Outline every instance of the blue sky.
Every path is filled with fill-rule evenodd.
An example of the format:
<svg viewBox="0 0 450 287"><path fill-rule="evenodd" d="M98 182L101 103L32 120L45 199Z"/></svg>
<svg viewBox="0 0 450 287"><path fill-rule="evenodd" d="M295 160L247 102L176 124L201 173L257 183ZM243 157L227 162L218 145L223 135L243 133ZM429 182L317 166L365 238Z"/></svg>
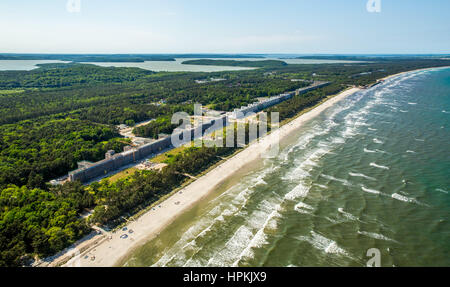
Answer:
<svg viewBox="0 0 450 287"><path fill-rule="evenodd" d="M249 0L81 0L81 12L70 13L66 8L67 0L0 0L0 53L178 53L396 53L450 53L450 0L381 0L381 13L369 13L366 8L367 0L279 0L275 1Z"/></svg>

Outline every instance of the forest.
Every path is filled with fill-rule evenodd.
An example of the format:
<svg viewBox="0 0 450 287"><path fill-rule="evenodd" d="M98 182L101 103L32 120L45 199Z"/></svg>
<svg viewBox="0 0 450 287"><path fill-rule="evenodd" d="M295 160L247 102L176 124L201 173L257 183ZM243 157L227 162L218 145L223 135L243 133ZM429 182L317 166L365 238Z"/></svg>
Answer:
<svg viewBox="0 0 450 287"><path fill-rule="evenodd" d="M0 71L0 266L16 266L27 265L35 256L42 257L54 254L92 231L91 224L114 226L120 223L121 215L133 214L173 190L187 179L182 173L196 175L218 161L224 156L231 155L236 149L211 147L189 148L172 158L161 172L143 171L113 183L105 180L84 186L77 182L56 186L49 185L47 181L63 175L77 167L77 162L82 160L95 161L102 159L107 150L121 151L127 142L117 131L116 124L132 125L143 120L156 119L147 125L136 129L136 134L155 138L160 133L170 133L172 127L168 120L174 112L181 111L193 114L193 103L199 103L213 109L228 111L255 101L259 97L272 96L308 85L304 80L317 80L333 82L329 86L295 97L267 110L280 112L280 120L291 118L303 110L316 104L324 98L353 85L365 86L374 83L378 78L408 70L449 65L447 60L415 58L414 59L384 60L350 64L291 65L264 67L252 70L205 73L178 73L154 72L133 68L107 68L74 63L42 65L39 69L28 71ZM226 80L199 84L196 80L219 76ZM88 220L81 215L88 209L95 211Z"/></svg>

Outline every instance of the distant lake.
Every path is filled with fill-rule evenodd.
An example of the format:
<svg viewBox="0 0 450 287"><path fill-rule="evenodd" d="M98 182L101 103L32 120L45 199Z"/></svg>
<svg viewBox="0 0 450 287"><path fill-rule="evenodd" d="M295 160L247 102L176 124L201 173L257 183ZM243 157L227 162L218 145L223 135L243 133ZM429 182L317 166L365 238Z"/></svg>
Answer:
<svg viewBox="0 0 450 287"><path fill-rule="evenodd" d="M289 64L321 64L344 63L359 63L356 61L334 60L295 59L264 58L263 58L176 58L175 61L147 61L139 63L127 62L105 62L101 63L97 62L92 62L86 63L106 67L136 67L157 72L163 71L174 72L184 71L189 72L213 72L226 71L249 70L256 68L243 67L225 66L201 65L192 65L182 64L182 62L190 60L199 60L203 59L220 60L250 61L275 60L283 61Z"/></svg>
<svg viewBox="0 0 450 287"><path fill-rule="evenodd" d="M32 70L38 68L37 64L58 63L67 63L66 61L52 60L0 60L0 71L13 70L25 70L27 71Z"/></svg>
<svg viewBox="0 0 450 287"><path fill-rule="evenodd" d="M334 60L297 59L262 58L176 58L175 61L156 61L134 62L86 62L83 64L92 64L104 67L135 67L158 72L162 71L173 72L212 72L229 71L250 70L256 68L245 67L225 66L203 65L192 65L182 64L183 61L204 59L221 60L251 61L274 60L278 60L286 62L288 64L313 64L354 63L361 63L356 61ZM38 68L37 64L56 63L67 63L67 61L51 60L0 60L0 71L11 70L32 70Z"/></svg>
<svg viewBox="0 0 450 287"><path fill-rule="evenodd" d="M197 60L200 58L176 58L175 61L158 61L132 62L88 62L85 64L92 64L105 67L135 67L153 71L158 72L164 71L169 72L212 72L227 71L250 70L255 68L244 67L224 66L202 65L190 65L182 64L182 62L189 60ZM237 59L224 59L227 60L237 60ZM241 60L245 59L238 59Z"/></svg>

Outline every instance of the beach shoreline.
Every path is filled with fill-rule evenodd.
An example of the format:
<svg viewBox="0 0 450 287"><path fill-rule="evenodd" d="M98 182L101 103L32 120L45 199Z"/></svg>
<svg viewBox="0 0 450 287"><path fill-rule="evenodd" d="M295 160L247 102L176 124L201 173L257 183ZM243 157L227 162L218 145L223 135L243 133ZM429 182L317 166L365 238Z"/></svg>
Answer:
<svg viewBox="0 0 450 287"><path fill-rule="evenodd" d="M87 266L114 266L118 264L133 250L154 238L180 215L188 210L215 190L217 186L234 174L240 171L242 167L256 160L275 143L281 140L302 126L306 122L317 116L325 110L348 96L361 90L361 88L353 87L327 99L318 105L286 123L274 132L267 135L256 142L251 144L243 150L218 165L210 171L170 196L157 206L149 210L133 221L126 225L126 230L121 230L114 232L104 232L93 238L97 242L77 253L76 251L79 246L66 252L61 256L52 261L48 266ZM379 80L379 82L406 73L418 71L414 70L391 75ZM68 256L74 257L67 261ZM431 68L418 70L427 70Z"/></svg>

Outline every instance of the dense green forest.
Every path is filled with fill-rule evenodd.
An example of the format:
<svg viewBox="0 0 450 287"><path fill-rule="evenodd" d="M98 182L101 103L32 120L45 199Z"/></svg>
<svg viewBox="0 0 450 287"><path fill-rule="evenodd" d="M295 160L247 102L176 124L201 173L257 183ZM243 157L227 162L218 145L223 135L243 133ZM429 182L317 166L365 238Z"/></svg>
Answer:
<svg viewBox="0 0 450 287"><path fill-rule="evenodd" d="M332 81L331 85L293 98L267 110L280 112L281 120L294 116L299 112L317 103L328 95L334 94L352 85L368 85L385 76L407 70L448 65L448 61L436 59L419 59L384 60L353 64L292 65L264 67L254 70L207 73L156 73L134 68L108 68L79 64L49 64L32 71L0 71L0 266L15 266L25 264L28 258L24 255L48 256L60 250L90 231L89 224L117 224L124 213L134 213L180 185L186 178L183 173L197 174L225 156L234 152L235 148L196 148L188 149L173 158L162 172L139 172L128 178L112 183L105 181L84 186L79 183L68 183L61 186L51 186L45 183L75 168L80 160L96 161L103 158L106 151L112 149L120 152L127 143L118 133L114 125L125 123L129 125L152 118L157 120L135 130L138 135L153 137L172 128L168 120L174 112L183 111L193 114L193 103L200 103L214 109L228 111L254 101L259 97L270 96L309 85L296 79ZM95 209L94 215L88 221L80 216L85 208ZM226 80L199 84L195 81L218 76Z"/></svg>
<svg viewBox="0 0 450 287"><path fill-rule="evenodd" d="M305 94L295 96L290 99L275 106L269 108L264 111L269 113L274 112L279 112L279 120L280 122L286 119L288 119L294 116L303 110L307 108L311 107L315 105L328 96L336 94L345 89L345 86L337 84L332 84L326 87L313 91L309 92ZM270 116L268 119L270 125Z"/></svg>
<svg viewBox="0 0 450 287"><path fill-rule="evenodd" d="M97 161L104 158L104 154L108 150L122 151L125 144L123 140L118 141L119 135L113 127L70 118L63 119L41 120L34 121L28 120L16 124L0 125L0 188L4 188L7 184L24 185L31 187L45 187L45 183L51 179L64 175L70 170L75 169L78 161L84 160Z"/></svg>
<svg viewBox="0 0 450 287"><path fill-rule="evenodd" d="M133 129L133 133L137 136L141 137L145 137L157 139L159 134L163 133L166 134L171 134L173 130L177 127L177 125L171 124L171 118L167 117L161 117L156 120L151 122L148 124L143 126L137 127Z"/></svg>
<svg viewBox="0 0 450 287"><path fill-rule="evenodd" d="M145 76L153 74L153 72L136 68L127 68L101 67L93 65L81 64L37 64L41 68L25 72L23 71L6 71L0 73L0 88L57 88L76 85L76 84L89 85L101 83L121 83L125 81L134 81Z"/></svg>

